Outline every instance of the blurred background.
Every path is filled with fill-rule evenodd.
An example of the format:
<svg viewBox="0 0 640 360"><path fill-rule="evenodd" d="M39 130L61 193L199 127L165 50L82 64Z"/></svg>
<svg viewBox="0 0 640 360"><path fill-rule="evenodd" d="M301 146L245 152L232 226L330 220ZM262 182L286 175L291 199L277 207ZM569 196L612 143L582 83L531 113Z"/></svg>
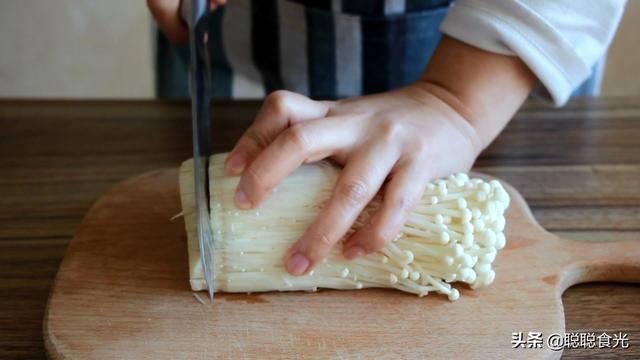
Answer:
<svg viewBox="0 0 640 360"><path fill-rule="evenodd" d="M152 20L147 10L145 1L117 0L102 1L88 0L0 0L0 97L23 98L152 98L155 94L154 73L154 30ZM602 90L602 96L640 96L640 82L636 80L640 71L640 47L637 42L640 31L640 1L632 0L628 2L622 23L608 54Z"/></svg>

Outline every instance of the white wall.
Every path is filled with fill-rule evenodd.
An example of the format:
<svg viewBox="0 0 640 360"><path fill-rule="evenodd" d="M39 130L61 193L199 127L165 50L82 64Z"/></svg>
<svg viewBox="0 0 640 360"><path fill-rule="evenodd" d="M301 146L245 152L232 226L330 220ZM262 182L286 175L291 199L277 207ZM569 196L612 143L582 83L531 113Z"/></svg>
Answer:
<svg viewBox="0 0 640 360"><path fill-rule="evenodd" d="M148 98L154 95L151 20L144 0L0 0L0 97L111 98ZM637 44L637 38L640 33L640 0L630 0L621 26L610 52L603 84L603 95L631 95L640 96L640 48Z"/></svg>
<svg viewBox="0 0 640 360"><path fill-rule="evenodd" d="M147 98L154 95L152 57L151 21L146 9L146 2L142 0L0 0L0 97L40 97L73 98L80 97L103 98Z"/></svg>

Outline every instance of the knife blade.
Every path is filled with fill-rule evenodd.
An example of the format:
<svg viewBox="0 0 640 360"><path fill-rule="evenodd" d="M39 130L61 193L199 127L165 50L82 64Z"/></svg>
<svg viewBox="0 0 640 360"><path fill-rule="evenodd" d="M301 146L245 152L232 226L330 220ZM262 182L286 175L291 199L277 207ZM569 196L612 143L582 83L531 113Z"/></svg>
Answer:
<svg viewBox="0 0 640 360"><path fill-rule="evenodd" d="M209 104L211 91L210 80L210 67L209 54L207 46L208 38L208 17L210 9L208 0L182 0L180 6L180 13L189 30L190 53L189 77L192 114L192 127L193 145L196 224L196 228L199 244L200 256L210 299L212 302L214 297L214 239L210 223L209 195L208 188L209 184L208 169L209 157L212 153Z"/></svg>

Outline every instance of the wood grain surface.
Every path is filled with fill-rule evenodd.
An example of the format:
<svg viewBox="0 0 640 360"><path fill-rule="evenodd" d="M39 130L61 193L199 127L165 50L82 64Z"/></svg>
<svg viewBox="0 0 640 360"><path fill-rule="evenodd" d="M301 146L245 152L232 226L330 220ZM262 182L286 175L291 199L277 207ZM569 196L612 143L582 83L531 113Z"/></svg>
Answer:
<svg viewBox="0 0 640 360"><path fill-rule="evenodd" d="M90 206L110 185L129 176L153 169L178 166L181 161L190 156L189 108L187 103L149 102L0 101L0 358L44 358L42 335L42 318L51 283L67 245ZM560 110L537 103L527 103L493 145L478 160L476 170L495 175L514 185L526 198L539 222L550 231L561 236L587 241L604 240L640 239L640 99L576 100ZM625 356L640 358L640 286L629 284L598 283L580 285L568 289L563 296L568 331L575 330L618 332L628 333L631 343L630 349L565 350L565 358ZM257 110L257 102L218 103L214 106L216 151L228 150Z"/></svg>
<svg viewBox="0 0 640 360"><path fill-rule="evenodd" d="M543 230L534 220L523 198L509 184L503 183L511 196L511 204L505 215L507 244L493 263L498 278L491 286L473 291L457 283L462 298L454 302L435 294L422 298L389 289L366 289L359 291L340 291L324 289L315 294L300 292L288 293L218 294L215 303L202 302L193 297L206 295L189 292L188 281L187 241L182 218L172 222L170 218L181 210L178 186L178 168L148 172L117 184L98 200L88 213L70 244L50 295L44 326L45 343L50 359L180 359L315 359L319 358L378 359L557 359L562 353L544 346L535 349L510 347L512 331L535 329L543 334L563 334L565 330L561 294L568 287L576 283L592 281L640 281L640 240L589 242L561 239Z"/></svg>

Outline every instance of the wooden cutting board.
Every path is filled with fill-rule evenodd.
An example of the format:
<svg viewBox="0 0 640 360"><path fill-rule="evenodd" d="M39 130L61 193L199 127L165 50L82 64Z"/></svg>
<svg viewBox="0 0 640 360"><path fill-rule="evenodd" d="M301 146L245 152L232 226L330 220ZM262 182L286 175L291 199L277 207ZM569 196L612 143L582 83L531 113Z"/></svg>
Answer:
<svg viewBox="0 0 640 360"><path fill-rule="evenodd" d="M460 299L454 303L434 294L423 298L392 290L371 289L355 291L325 290L315 293L218 294L214 303L203 303L196 298L206 299L205 293L195 294L189 289L186 240L182 219L168 221L180 211L177 168L146 173L116 185L97 201L87 215L71 243L58 273L49 301L44 326L46 348L51 359L151 359L276 358L280 359L327 358L383 359L410 358L480 359L495 358L559 358L562 352L543 348L512 348L512 332L541 332L544 336L565 331L561 293L575 283L590 281L640 281L640 241L589 243L561 239L547 232L536 223L522 196L505 183L513 200L507 214L507 247L499 253L495 263L496 281L490 286L476 290L462 289Z"/></svg>

